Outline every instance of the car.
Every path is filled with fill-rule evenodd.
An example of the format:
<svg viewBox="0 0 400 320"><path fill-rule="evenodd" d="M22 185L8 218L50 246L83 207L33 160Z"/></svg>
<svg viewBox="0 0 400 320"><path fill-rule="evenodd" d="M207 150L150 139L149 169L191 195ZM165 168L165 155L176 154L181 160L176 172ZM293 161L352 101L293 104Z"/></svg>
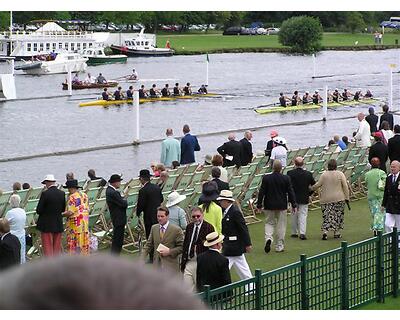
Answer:
<svg viewBox="0 0 400 320"><path fill-rule="evenodd" d="M259 35L263 35L267 34L267 33L266 29L262 28L257 28L257 34Z"/></svg>
<svg viewBox="0 0 400 320"><path fill-rule="evenodd" d="M281 29L272 27L270 28L265 29L267 30L267 34L270 35L275 35L279 33L280 30Z"/></svg>
<svg viewBox="0 0 400 320"><path fill-rule="evenodd" d="M235 27L230 27L225 30L224 29L223 35L241 35L242 33L242 29L245 29L242 27L237 26Z"/></svg>

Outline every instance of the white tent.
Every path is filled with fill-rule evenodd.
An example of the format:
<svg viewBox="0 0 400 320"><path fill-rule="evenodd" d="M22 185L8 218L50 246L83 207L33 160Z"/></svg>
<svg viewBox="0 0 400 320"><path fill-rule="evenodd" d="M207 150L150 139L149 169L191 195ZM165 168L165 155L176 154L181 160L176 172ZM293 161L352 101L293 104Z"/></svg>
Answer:
<svg viewBox="0 0 400 320"><path fill-rule="evenodd" d="M46 24L41 27L37 30L34 32L38 33L42 33L57 32L65 32L66 30L61 27L57 24L53 22L47 22Z"/></svg>

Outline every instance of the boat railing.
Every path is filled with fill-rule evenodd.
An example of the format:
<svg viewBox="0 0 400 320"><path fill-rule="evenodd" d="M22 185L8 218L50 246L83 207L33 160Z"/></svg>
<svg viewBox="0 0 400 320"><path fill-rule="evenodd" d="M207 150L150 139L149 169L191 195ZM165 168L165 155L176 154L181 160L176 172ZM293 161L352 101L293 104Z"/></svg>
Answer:
<svg viewBox="0 0 400 320"><path fill-rule="evenodd" d="M13 37L17 38L36 39L44 38L49 39L55 39L60 37L67 38L77 39L80 38L87 38L93 36L94 32L88 32L84 31L80 32L72 31L57 31L37 32L15 31L10 33L9 31L3 31L2 34L5 37L9 38Z"/></svg>

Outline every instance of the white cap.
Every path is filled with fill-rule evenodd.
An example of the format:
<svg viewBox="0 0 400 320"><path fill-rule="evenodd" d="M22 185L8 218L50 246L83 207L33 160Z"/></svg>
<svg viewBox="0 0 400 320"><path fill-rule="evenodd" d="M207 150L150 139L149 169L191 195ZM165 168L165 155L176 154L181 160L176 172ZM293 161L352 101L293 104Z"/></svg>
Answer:
<svg viewBox="0 0 400 320"><path fill-rule="evenodd" d="M47 181L52 182L56 182L56 180L53 174L48 174L48 176L47 174L41 183L43 184Z"/></svg>

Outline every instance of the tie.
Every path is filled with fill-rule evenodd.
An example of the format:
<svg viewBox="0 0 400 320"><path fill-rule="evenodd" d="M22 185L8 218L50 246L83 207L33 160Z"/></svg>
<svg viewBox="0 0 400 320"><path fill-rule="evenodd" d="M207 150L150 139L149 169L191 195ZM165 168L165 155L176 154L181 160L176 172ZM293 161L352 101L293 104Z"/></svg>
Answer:
<svg viewBox="0 0 400 320"><path fill-rule="evenodd" d="M195 244L197 240L198 236L198 225L196 225L193 238L191 243L190 246L189 257L190 259L194 257L194 252Z"/></svg>
<svg viewBox="0 0 400 320"><path fill-rule="evenodd" d="M160 231L160 238L162 241L165 233L165 229L164 226L161 226Z"/></svg>
<svg viewBox="0 0 400 320"><path fill-rule="evenodd" d="M395 184L396 180L396 175L393 175L393 179L392 183Z"/></svg>

